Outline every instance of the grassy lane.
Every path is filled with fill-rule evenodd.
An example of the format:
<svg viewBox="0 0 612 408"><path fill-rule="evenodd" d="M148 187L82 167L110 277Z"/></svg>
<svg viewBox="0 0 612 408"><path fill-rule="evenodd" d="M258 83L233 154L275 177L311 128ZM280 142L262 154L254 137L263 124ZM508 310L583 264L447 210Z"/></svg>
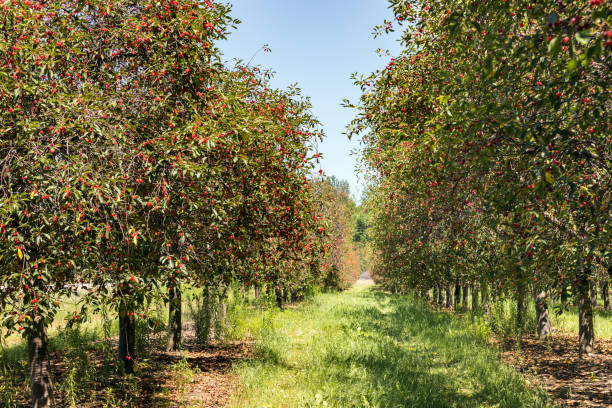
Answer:
<svg viewBox="0 0 612 408"><path fill-rule="evenodd" d="M260 315L257 322L243 322L246 326L257 327L258 339L256 349L259 358L243 363L236 368L243 386L234 399L232 407L278 408L283 407L367 407L388 408L411 407L549 407L546 395L528 384L524 378L511 369L497 362L496 353L488 348L481 330L476 326L447 314L435 312L406 296L397 296L369 290L368 286L360 286L347 293L318 295L313 301L297 309Z"/></svg>

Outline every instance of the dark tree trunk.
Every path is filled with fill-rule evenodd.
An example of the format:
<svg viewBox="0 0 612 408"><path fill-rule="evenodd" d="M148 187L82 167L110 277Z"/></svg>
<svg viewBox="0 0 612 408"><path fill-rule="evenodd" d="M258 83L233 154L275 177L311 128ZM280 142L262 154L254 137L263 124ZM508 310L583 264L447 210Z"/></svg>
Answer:
<svg viewBox="0 0 612 408"><path fill-rule="evenodd" d="M478 309L478 305L479 305L478 301L479 297L479 290L477 286L478 285L473 284L471 288L472 294L472 308L474 311Z"/></svg>
<svg viewBox="0 0 612 408"><path fill-rule="evenodd" d="M540 339L550 338L552 335L551 323L549 314L548 303L548 296L546 290L542 290L536 293L535 300L535 304L537 323L537 332Z"/></svg>
<svg viewBox="0 0 612 408"><path fill-rule="evenodd" d="M439 286L437 287L438 291L438 305L443 306L444 304L444 291L442 286Z"/></svg>
<svg viewBox="0 0 612 408"><path fill-rule="evenodd" d="M469 285L465 284L462 289L462 305L466 310L468 307L469 289Z"/></svg>
<svg viewBox="0 0 612 408"><path fill-rule="evenodd" d="M281 309L283 308L283 298L282 289L278 288L275 288L275 294L277 306Z"/></svg>
<svg viewBox="0 0 612 408"><path fill-rule="evenodd" d="M170 289L169 310L169 336L166 351L177 351L181 347L182 337L182 296L180 288L175 285Z"/></svg>
<svg viewBox="0 0 612 408"><path fill-rule="evenodd" d="M460 308L461 296L461 287L459 283L458 282L455 284L454 293L454 302L455 310L457 310Z"/></svg>
<svg viewBox="0 0 612 408"><path fill-rule="evenodd" d="M591 298L589 292L589 282L588 277L590 270L583 266L577 281L576 288L578 304L579 324L579 355L592 353L594 340L593 317Z"/></svg>
<svg viewBox="0 0 612 408"><path fill-rule="evenodd" d="M526 288L524 283L520 283L516 293L517 307L517 311L516 320L517 328L522 332L524 326L525 308L525 296Z"/></svg>
<svg viewBox="0 0 612 408"><path fill-rule="evenodd" d="M604 309L606 310L610 310L610 306L609 285L609 280L607 277L603 282L601 286L602 286L602 297L604 305Z"/></svg>
<svg viewBox="0 0 612 408"><path fill-rule="evenodd" d="M560 299L560 300L562 304L566 304L568 299L568 295L567 287L565 286L561 288Z"/></svg>
<svg viewBox="0 0 612 408"><path fill-rule="evenodd" d="M260 290L261 290L259 285L255 285L254 290L254 294L256 301L259 298L260 294Z"/></svg>
<svg viewBox="0 0 612 408"><path fill-rule="evenodd" d="M592 307L595 308L597 305L597 299L598 295L597 290L597 282L593 277L590 282L590 291Z"/></svg>
<svg viewBox="0 0 612 408"><path fill-rule="evenodd" d="M432 290L433 292L433 304L436 305L438 304L438 295L439 297L438 291L438 287L436 286L434 286Z"/></svg>
<svg viewBox="0 0 612 408"><path fill-rule="evenodd" d="M45 408L54 406L52 381L49 369L48 340L45 325L37 319L28 335L29 364L30 370L30 376L31 398L33 408Z"/></svg>
<svg viewBox="0 0 612 408"><path fill-rule="evenodd" d="M284 288L282 292L283 299L283 303L285 304L288 303L289 297L289 293L288 289Z"/></svg>
<svg viewBox="0 0 612 408"><path fill-rule="evenodd" d="M124 364L124 369L126 374L134 374L135 343L135 323L133 314L126 309L125 305L121 305L119 312L119 319L120 329L119 333L118 356L119 361Z"/></svg>
<svg viewBox="0 0 612 408"><path fill-rule="evenodd" d="M452 293L452 285L448 285L446 288L445 293L446 291L446 308L450 308L449 309L453 307L453 303L452 298L453 300Z"/></svg>

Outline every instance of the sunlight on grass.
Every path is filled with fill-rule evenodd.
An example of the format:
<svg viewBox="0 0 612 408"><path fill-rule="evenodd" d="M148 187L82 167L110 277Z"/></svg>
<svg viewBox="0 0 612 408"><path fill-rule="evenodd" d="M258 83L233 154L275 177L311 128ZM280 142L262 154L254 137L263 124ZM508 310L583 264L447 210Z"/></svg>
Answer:
<svg viewBox="0 0 612 408"><path fill-rule="evenodd" d="M593 311L594 329L596 342L598 338L612 338L612 310L607 311L600 308ZM560 315L556 315L553 311L551 314L551 320L553 327L562 329L563 330L578 333L578 313L576 307L571 307L570 310L565 312Z"/></svg>
<svg viewBox="0 0 612 408"><path fill-rule="evenodd" d="M410 407L541 407L550 406L545 393L528 385L525 379L510 368L498 363L496 353L488 348L484 339L476 333L474 325L445 313L436 312L406 296L397 296L369 290L371 285L360 285L342 294L320 294L299 309L260 313L256 319L261 324L248 329L256 338L256 358L235 367L243 385L230 407L307 407L377 407L381 408Z"/></svg>

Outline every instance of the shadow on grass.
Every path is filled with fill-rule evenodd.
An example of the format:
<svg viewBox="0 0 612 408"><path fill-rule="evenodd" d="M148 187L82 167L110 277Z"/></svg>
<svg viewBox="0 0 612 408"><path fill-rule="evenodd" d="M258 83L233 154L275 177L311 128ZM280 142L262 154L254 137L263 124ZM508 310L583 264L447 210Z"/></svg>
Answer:
<svg viewBox="0 0 612 408"><path fill-rule="evenodd" d="M484 339L475 334L469 323L443 312L436 312L408 297L375 291L364 291L340 297L330 308L303 312L315 314L317 320L325 322L323 328L308 343L306 371L302 378L307 384L295 384L296 388L309 388L316 397L298 406L307 407L371 407L388 408L411 407L549 407L547 396L543 391L530 388L519 374L498 362L496 354L488 348ZM285 364L277 359L264 362L282 368Z"/></svg>

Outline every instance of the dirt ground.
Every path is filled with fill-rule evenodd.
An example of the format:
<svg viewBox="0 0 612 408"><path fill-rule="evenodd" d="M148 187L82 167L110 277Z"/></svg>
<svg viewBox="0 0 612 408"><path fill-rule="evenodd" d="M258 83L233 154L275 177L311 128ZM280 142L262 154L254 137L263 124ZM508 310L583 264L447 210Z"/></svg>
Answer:
<svg viewBox="0 0 612 408"><path fill-rule="evenodd" d="M144 389L159 390L160 384L162 389L167 391L149 393L153 399L144 402L143 407L150 403L155 406L178 407L219 408L227 405L237 385L237 380L231 370L232 364L249 356L251 352L251 343L243 341L223 342L214 343L205 348L198 346L194 337L187 334L183 352L160 353L155 360L151 375L142 378ZM181 379L181 374L168 369L184 358L194 372L186 379Z"/></svg>
<svg viewBox="0 0 612 408"><path fill-rule="evenodd" d="M612 342L608 339L596 339L594 354L587 356L579 356L577 351L578 334L558 331L553 331L553 341L549 343L538 340L535 335L524 336L520 343L509 341L501 344L503 352L502 357L503 361L513 366L518 370L528 375L552 396L556 403L563 407L612 407Z"/></svg>
<svg viewBox="0 0 612 408"><path fill-rule="evenodd" d="M213 342L205 347L199 346L195 338L193 322L183 326L184 348L179 352L165 352L159 347L153 348L147 355L137 359L136 376L132 378L135 384L113 371L104 371L103 366L108 363L109 356L104 354L99 348L93 347L87 351L89 364L97 371L93 378L85 382L81 380L75 405L81 408L117 407L134 408L217 408L226 406L237 386L237 379L231 369L233 363L251 356L252 342L246 341L233 341ZM60 352L50 354L52 374L56 380L55 389L56 407L61 408L75 406L68 394L61 386L59 380L65 379L67 371L65 355ZM28 407L26 383L24 383L22 404L17 406ZM116 337L109 345L113 359L117 340ZM113 390L112 398L108 396L109 388Z"/></svg>

